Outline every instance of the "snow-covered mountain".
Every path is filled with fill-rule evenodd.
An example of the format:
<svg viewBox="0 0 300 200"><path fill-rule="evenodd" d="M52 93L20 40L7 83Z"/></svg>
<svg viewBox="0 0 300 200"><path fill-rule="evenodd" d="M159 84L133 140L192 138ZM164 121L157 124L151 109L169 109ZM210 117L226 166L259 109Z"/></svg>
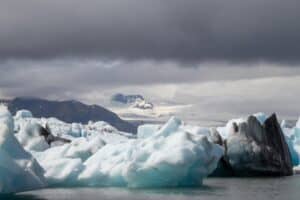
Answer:
<svg viewBox="0 0 300 200"><path fill-rule="evenodd" d="M131 107L144 110L153 109L154 106L153 103L147 101L142 95L138 94L128 94L117 93L112 96L111 99L112 104L116 104L122 106L122 105L125 106Z"/></svg>
<svg viewBox="0 0 300 200"><path fill-rule="evenodd" d="M182 110L191 106L178 103L171 101L158 101L153 98L146 99L143 95L139 94L129 94L117 93L112 95L106 106L114 112L118 114L123 119L139 124L150 123L155 123L159 122L162 123L169 119L170 117L178 114Z"/></svg>
<svg viewBox="0 0 300 200"><path fill-rule="evenodd" d="M138 94L130 94L128 95L120 93L118 93L114 94L111 98L111 101L116 103L125 104L130 104L134 103L138 100L145 100L143 96Z"/></svg>

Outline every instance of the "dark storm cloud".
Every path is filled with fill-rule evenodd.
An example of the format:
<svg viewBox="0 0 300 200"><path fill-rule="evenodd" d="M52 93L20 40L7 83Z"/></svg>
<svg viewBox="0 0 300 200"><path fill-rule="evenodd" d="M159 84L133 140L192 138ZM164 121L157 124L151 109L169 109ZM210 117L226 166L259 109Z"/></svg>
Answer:
<svg viewBox="0 0 300 200"><path fill-rule="evenodd" d="M99 57L105 59L125 59L129 60L150 59L154 60L199 61L215 60L236 61L254 61L261 60L273 62L298 62L300 58L300 11L300 0L163 0L50 0L46 1L34 0L0 0L0 60L25 58L38 59L62 57Z"/></svg>

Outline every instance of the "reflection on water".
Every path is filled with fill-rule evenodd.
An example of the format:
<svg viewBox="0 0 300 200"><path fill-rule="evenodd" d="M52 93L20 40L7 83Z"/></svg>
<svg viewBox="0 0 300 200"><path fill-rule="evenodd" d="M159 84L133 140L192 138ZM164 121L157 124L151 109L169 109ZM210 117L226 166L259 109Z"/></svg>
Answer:
<svg viewBox="0 0 300 200"><path fill-rule="evenodd" d="M45 200L48 198L43 198L36 195L30 194L0 194L0 200Z"/></svg>
<svg viewBox="0 0 300 200"><path fill-rule="evenodd" d="M12 195L0 196L0 199L31 200L78 200L82 199L101 200L159 200L163 199L182 200L194 200L198 199L213 200L260 200L266 200L270 199L275 200L280 200L284 199L291 200L296 200L300 199L300 176L292 176L294 177L274 178L210 178L204 181L204 187L196 188L174 188L152 189L137 189L115 188L53 188L28 192Z"/></svg>

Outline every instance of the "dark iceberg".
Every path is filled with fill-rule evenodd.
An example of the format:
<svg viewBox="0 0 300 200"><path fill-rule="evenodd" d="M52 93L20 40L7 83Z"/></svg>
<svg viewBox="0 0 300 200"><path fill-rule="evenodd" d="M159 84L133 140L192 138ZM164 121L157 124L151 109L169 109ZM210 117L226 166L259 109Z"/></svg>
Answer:
<svg viewBox="0 0 300 200"><path fill-rule="evenodd" d="M220 141L221 136L216 136L218 133L212 131L211 137L214 142L223 146L225 150L225 153L223 157L220 161L218 167L212 176L288 176L293 174L293 166L290 152L283 133L277 119L276 115L272 114L269 118L268 117L262 125L255 116L249 116L247 120L238 124L233 121L231 130L227 137L224 141Z"/></svg>

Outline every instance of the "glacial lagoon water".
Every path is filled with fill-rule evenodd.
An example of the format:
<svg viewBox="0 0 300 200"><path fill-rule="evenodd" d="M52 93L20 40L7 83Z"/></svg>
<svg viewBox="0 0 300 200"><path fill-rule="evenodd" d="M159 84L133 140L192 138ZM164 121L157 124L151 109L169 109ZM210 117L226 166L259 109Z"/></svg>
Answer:
<svg viewBox="0 0 300 200"><path fill-rule="evenodd" d="M15 195L8 195L0 196L0 199L7 200L160 200L164 199L181 200L197 200L201 199L206 200L282 200L300 200L300 175L277 178L209 178L204 180L204 186L197 188L173 188L151 189L137 189L115 188L52 188L27 192L19 193Z"/></svg>

